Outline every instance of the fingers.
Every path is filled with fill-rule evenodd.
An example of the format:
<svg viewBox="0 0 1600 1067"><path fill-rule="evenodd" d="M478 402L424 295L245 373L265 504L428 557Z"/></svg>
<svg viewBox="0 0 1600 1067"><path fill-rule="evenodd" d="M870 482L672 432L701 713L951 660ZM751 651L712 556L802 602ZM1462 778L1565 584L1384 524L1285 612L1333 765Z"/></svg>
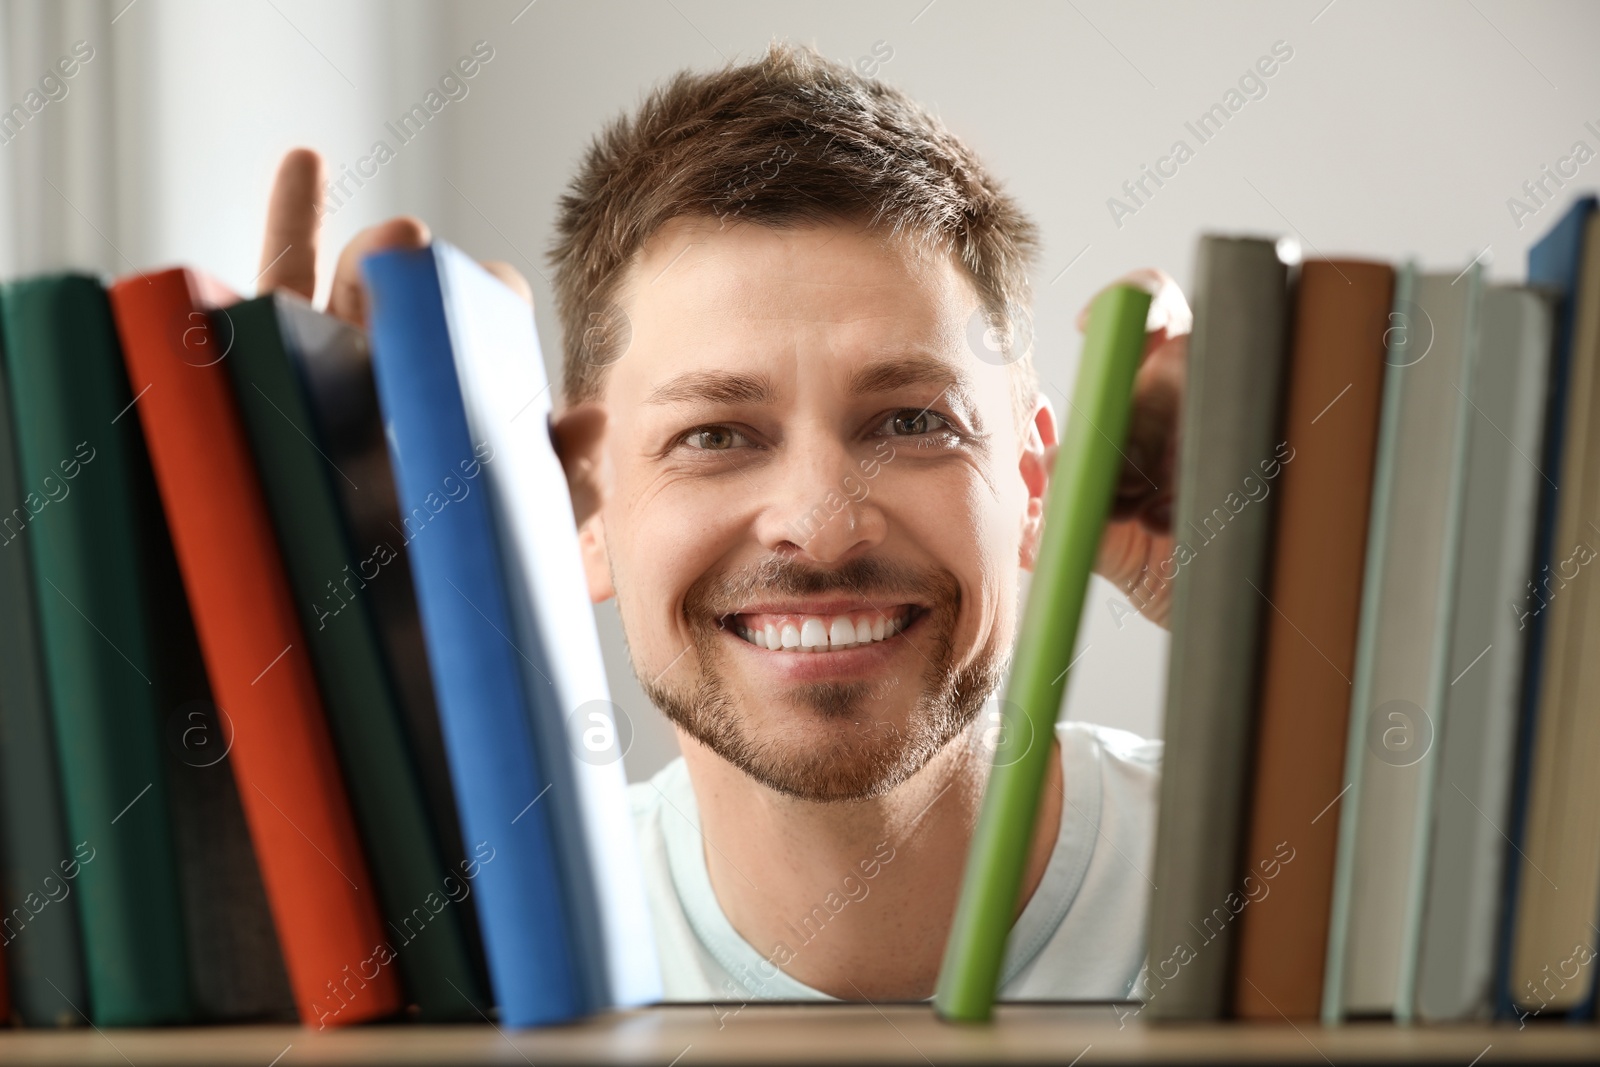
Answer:
<svg viewBox="0 0 1600 1067"><path fill-rule="evenodd" d="M1130 285L1150 293L1153 298L1146 326L1148 332L1160 332L1170 337L1188 333L1192 329L1193 316L1180 288L1171 276L1156 268L1142 268L1127 273L1096 293L1096 298L1107 289L1117 285ZM1086 329L1089 309L1093 302L1093 297L1078 314L1077 326L1080 331Z"/></svg>
<svg viewBox="0 0 1600 1067"><path fill-rule="evenodd" d="M322 196L323 164L321 157L310 149L296 148L285 155L278 168L270 198L258 280L258 293L265 293L278 289L288 289L310 300L315 288L315 268Z"/></svg>
<svg viewBox="0 0 1600 1067"><path fill-rule="evenodd" d="M1123 468L1111 511L1114 519L1136 519L1143 527L1160 534L1170 530L1177 476L1176 470L1185 375L1184 368L1188 335L1169 337L1159 332L1160 343L1151 353L1136 378Z"/></svg>
<svg viewBox="0 0 1600 1067"><path fill-rule="evenodd" d="M366 324L367 301L360 273L361 260L368 255L389 249L418 249L426 246L431 240L429 229L420 219L403 215L363 230L342 249L336 268L327 310L329 314L363 328Z"/></svg>
<svg viewBox="0 0 1600 1067"><path fill-rule="evenodd" d="M484 261L480 265L519 296L523 301L531 306L533 302L533 296L530 284L522 274L509 264L501 261Z"/></svg>
<svg viewBox="0 0 1600 1067"><path fill-rule="evenodd" d="M1147 335L1139 374L1136 378L1125 459L1112 509L1113 521L1134 520L1141 528L1159 535L1170 530L1175 488L1179 418L1184 387L1187 340L1193 324L1193 315L1175 279L1159 269L1146 268L1128 272L1111 285L1131 285L1153 295L1146 325ZM1086 328L1089 309L1087 304L1076 319L1080 331Z"/></svg>

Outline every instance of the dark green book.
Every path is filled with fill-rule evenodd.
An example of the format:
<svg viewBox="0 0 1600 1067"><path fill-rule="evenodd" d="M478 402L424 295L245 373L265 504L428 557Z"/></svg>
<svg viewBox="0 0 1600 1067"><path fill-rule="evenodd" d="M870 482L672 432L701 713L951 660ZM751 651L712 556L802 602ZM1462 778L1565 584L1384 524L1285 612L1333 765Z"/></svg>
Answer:
<svg viewBox="0 0 1600 1067"><path fill-rule="evenodd" d="M941 1017L955 1021L988 1021L997 995L1006 943L1015 917L1049 763L1056 755L1055 724L1067 683L1084 602L1123 462L1122 453L1131 414L1133 385L1142 354L1151 294L1118 284L1102 292L1091 305L1074 392L1046 498L1043 533L1001 712L1001 733L967 856L962 884L937 983L933 1006Z"/></svg>
<svg viewBox="0 0 1600 1067"><path fill-rule="evenodd" d="M0 359L0 911L0 947L9 978L12 1013L24 1026L73 1026L86 1021L77 1011L88 1008L78 925L76 883L83 867L68 836L33 595L30 524L48 504L39 487L26 488L19 478L8 381Z"/></svg>
<svg viewBox="0 0 1600 1067"><path fill-rule="evenodd" d="M475 1004L487 999L469 944L465 911L449 887L465 885L459 865L448 864L434 826L412 742L366 586L403 561L392 552L355 550L334 482L343 481L358 493L366 488L332 460L318 442L320 432L299 366L305 350L365 347L361 333L285 294L270 294L217 312L215 329L229 349L225 361L262 480L348 786L407 993L423 1021L478 1019Z"/></svg>
<svg viewBox="0 0 1600 1067"><path fill-rule="evenodd" d="M467 858L445 755L438 711L409 560L409 533L402 523L369 348L361 331L331 326L325 318L293 304L300 311L279 320L296 338L289 348L305 388L317 442L329 461L349 477L333 479L351 541L359 558L358 571L378 629L427 799L432 823L448 864L454 868ZM469 920L475 921L474 897L462 901ZM474 924L469 943L476 955L481 947Z"/></svg>
<svg viewBox="0 0 1600 1067"><path fill-rule="evenodd" d="M100 1026L142 1026L189 1021L194 1015L186 962L186 941L161 737L163 725L157 690L135 484L140 425L125 416L132 403L108 301L98 280L83 276L57 276L10 284L0 293L21 486L40 506L22 533L32 554L34 590L69 835L90 854L74 881L82 928L88 1003L75 1005Z"/></svg>
<svg viewBox="0 0 1600 1067"><path fill-rule="evenodd" d="M164 511L143 440L137 446L134 483L141 514L142 556L151 598L149 618L156 656L151 676L164 714L164 748L183 901L191 988L199 1017L205 1021L297 1021L297 1013L232 766L233 721L214 701ZM123 421L136 419L138 413L130 411Z"/></svg>

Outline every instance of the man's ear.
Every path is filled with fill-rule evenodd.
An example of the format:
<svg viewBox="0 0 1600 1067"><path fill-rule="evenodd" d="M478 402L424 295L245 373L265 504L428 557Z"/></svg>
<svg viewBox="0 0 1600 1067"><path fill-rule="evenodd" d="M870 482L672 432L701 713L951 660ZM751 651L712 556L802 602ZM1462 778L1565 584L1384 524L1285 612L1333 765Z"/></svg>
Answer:
<svg viewBox="0 0 1600 1067"><path fill-rule="evenodd" d="M611 482L605 442L607 418L605 408L597 402L587 402L566 408L552 417L550 427L551 440L565 471L578 531L581 554L591 601L598 603L614 596L603 526L602 505L609 495Z"/></svg>
<svg viewBox="0 0 1600 1067"><path fill-rule="evenodd" d="M1019 459L1019 469L1028 494L1019 549L1019 566L1031 571L1035 563L1042 531L1045 494L1059 444L1056 420L1049 400L1041 393L1036 395Z"/></svg>

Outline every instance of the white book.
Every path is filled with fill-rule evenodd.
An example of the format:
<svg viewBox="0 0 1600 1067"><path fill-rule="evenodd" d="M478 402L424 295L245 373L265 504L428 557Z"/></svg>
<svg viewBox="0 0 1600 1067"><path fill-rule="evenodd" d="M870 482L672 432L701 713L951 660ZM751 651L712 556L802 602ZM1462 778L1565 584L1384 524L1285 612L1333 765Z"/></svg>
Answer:
<svg viewBox="0 0 1600 1067"><path fill-rule="evenodd" d="M462 400L473 439L493 446L493 458L483 464L517 633L510 635L520 651L534 734L551 795L533 802L547 804L576 930L572 931L577 958L589 964L581 977L587 1002L596 1008L640 1005L661 999L661 975L622 759L627 724L610 700L597 629L587 592L567 481L550 439L551 388L541 357L532 309L459 250L437 241L433 247L446 308L460 310L448 318Z"/></svg>

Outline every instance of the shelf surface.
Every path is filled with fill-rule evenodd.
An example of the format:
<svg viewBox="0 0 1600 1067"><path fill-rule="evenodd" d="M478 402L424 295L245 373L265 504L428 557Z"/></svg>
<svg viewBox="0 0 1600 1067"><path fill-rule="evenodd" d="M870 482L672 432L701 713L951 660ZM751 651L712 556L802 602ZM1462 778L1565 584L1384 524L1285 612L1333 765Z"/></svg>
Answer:
<svg viewBox="0 0 1600 1067"><path fill-rule="evenodd" d="M1514 1024L1402 1028L1386 1024L1354 1024L1332 1029L1284 1024L1148 1025L1128 1016L1127 1005L1002 1005L992 1026L951 1025L937 1020L927 1005L726 1005L669 1005L610 1014L579 1024L513 1033L491 1025L437 1026L377 1025L321 1031L285 1026L230 1026L160 1030L0 1031L0 1064L8 1066L74 1064L150 1067L157 1065L239 1064L260 1067L355 1064L483 1064L538 1065L617 1063L695 1067L702 1064L900 1063L937 1065L974 1063L1143 1064L1149 1063L1330 1064L1422 1062L1481 1067L1500 1062L1600 1062L1600 1027L1550 1023L1519 1028Z"/></svg>

